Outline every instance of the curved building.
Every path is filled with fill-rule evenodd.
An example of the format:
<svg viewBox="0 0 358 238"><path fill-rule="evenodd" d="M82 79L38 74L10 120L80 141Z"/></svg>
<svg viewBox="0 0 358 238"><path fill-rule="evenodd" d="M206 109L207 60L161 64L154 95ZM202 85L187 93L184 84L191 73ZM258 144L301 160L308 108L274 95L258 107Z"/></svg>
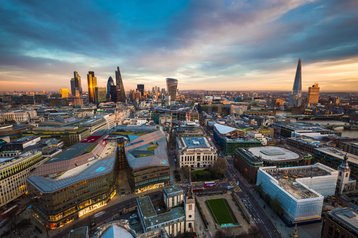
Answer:
<svg viewBox="0 0 358 238"><path fill-rule="evenodd" d="M176 100L177 92L178 80L173 78L168 78L166 79L168 95L170 96L171 100L171 101L175 101Z"/></svg>
<svg viewBox="0 0 358 238"><path fill-rule="evenodd" d="M115 142L106 140L106 138L98 136L92 136L73 146L36 169L27 180L28 190L32 198L32 207L35 217L49 229L56 229L94 210L106 205L109 200L116 194L117 158L117 146Z"/></svg>
<svg viewBox="0 0 358 238"><path fill-rule="evenodd" d="M107 101L113 101L114 97L113 98L114 94L113 96L112 91L113 86L115 86L113 78L111 76L108 78L107 85L107 90L106 88L107 92L106 95ZM116 91L113 92L116 93Z"/></svg>

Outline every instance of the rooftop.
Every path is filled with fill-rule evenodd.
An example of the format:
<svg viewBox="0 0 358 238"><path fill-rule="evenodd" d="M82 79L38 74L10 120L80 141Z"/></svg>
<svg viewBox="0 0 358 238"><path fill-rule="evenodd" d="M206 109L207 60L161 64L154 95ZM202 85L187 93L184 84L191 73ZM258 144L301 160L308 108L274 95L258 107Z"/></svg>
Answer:
<svg viewBox="0 0 358 238"><path fill-rule="evenodd" d="M313 164L315 165L301 166L289 167L285 168L267 167L259 168L269 174L271 177L277 181L279 186L281 187L287 192L297 199L302 199L319 197L322 196L299 181L303 178L313 177L328 176L337 171L332 169L329 167L319 163Z"/></svg>
<svg viewBox="0 0 358 238"><path fill-rule="evenodd" d="M349 162L353 163L358 164L358 156L350 153L345 152L339 149L332 147L322 147L320 148L316 148L317 151L319 151L323 153L325 153L341 160L344 160L344 158L347 154L348 160Z"/></svg>
<svg viewBox="0 0 358 238"><path fill-rule="evenodd" d="M262 147L257 147L249 148L248 151L250 151L255 156L260 158L265 161L274 161L278 162L279 161L291 161L300 159L300 156L296 153L289 150L281 147L271 146L266 146Z"/></svg>
<svg viewBox="0 0 358 238"><path fill-rule="evenodd" d="M224 135L235 131L238 129L232 127L223 125L217 123L215 124L214 125L214 126L219 133Z"/></svg>
<svg viewBox="0 0 358 238"><path fill-rule="evenodd" d="M347 229L348 229L354 234L358 236L358 212L355 210L351 208L336 208L329 212L328 211L328 215L341 224Z"/></svg>
<svg viewBox="0 0 358 238"><path fill-rule="evenodd" d="M206 138L204 137L183 137L181 138L187 148L191 149L198 148L208 148L209 146Z"/></svg>
<svg viewBox="0 0 358 238"><path fill-rule="evenodd" d="M173 186L166 187L163 189L163 193L164 193L168 196L170 196L183 193L183 189L177 185L171 185Z"/></svg>

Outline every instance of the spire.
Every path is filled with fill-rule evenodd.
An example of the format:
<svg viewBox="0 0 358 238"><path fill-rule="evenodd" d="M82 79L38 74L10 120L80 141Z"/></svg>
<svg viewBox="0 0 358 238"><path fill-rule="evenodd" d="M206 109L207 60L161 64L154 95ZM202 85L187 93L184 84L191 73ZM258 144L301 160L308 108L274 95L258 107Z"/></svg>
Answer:
<svg viewBox="0 0 358 238"><path fill-rule="evenodd" d="M349 169L348 158L348 153L346 153L343 160L342 161L342 162L339 167L341 169L346 169L344 170Z"/></svg>
<svg viewBox="0 0 358 238"><path fill-rule="evenodd" d="M301 93L302 89L301 68L301 59L298 60L298 64L297 66L295 78L293 88L293 94L296 94Z"/></svg>
<svg viewBox="0 0 358 238"><path fill-rule="evenodd" d="M294 228L290 236L290 238L299 238L298 227L297 228L297 223L296 223Z"/></svg>

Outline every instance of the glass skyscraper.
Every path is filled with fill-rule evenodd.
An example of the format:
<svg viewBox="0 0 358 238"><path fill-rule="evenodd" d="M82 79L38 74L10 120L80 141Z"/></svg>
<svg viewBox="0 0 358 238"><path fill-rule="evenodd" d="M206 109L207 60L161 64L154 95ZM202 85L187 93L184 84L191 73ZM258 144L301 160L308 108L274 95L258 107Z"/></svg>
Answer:
<svg viewBox="0 0 358 238"><path fill-rule="evenodd" d="M88 75L87 73L88 90L88 96L89 102L94 103L95 103L95 89L97 86L97 79L93 71L89 71Z"/></svg>
<svg viewBox="0 0 358 238"><path fill-rule="evenodd" d="M166 79L168 95L170 96L171 100L171 101L175 101L176 100L177 90L178 80L173 78L168 78Z"/></svg>

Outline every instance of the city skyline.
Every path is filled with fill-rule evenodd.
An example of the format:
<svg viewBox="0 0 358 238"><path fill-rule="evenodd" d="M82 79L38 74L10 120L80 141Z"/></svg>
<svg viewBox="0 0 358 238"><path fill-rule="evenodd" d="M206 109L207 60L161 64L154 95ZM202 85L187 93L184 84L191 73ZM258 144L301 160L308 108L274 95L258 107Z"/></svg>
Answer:
<svg viewBox="0 0 358 238"><path fill-rule="evenodd" d="M292 87L297 59L302 58L302 90L304 91L315 82L319 83L322 91L358 91L358 31L355 26L358 21L357 2L353 1L338 2L334 1L303 1L271 1L257 3L237 1L197 1L193 2L183 1L170 2L158 1L142 4L131 2L117 2L107 1L100 4L83 2L69 3L70 11L64 8L61 1L54 1L50 6L41 2L34 4L6 1L0 7L2 23L0 29L3 40L0 44L0 87L2 91L11 90L57 90L64 87L69 87L72 72L76 70L83 77L90 71L94 71L98 79L98 85L105 86L109 76L115 77L113 70L119 64L126 90L135 89L137 84L145 84L147 89L153 86L165 87L165 78L172 77L181 80L179 89L232 90L280 90L289 91ZM83 82L82 88L86 90L87 84ZM91 18L94 13L97 17Z"/></svg>

